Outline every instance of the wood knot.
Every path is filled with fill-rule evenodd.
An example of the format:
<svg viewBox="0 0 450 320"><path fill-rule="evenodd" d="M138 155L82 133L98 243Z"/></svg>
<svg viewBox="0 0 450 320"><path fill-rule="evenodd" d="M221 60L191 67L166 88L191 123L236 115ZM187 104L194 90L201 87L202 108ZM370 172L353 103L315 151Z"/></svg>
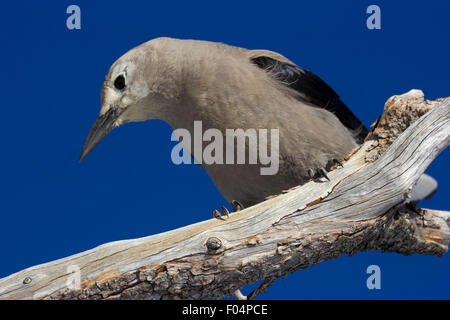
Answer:
<svg viewBox="0 0 450 320"><path fill-rule="evenodd" d="M27 277L23 280L23 284L28 284L32 282L32 278L31 277Z"/></svg>
<svg viewBox="0 0 450 320"><path fill-rule="evenodd" d="M206 242L206 246L209 251L216 251L222 247L222 243L220 239L216 237L210 237Z"/></svg>

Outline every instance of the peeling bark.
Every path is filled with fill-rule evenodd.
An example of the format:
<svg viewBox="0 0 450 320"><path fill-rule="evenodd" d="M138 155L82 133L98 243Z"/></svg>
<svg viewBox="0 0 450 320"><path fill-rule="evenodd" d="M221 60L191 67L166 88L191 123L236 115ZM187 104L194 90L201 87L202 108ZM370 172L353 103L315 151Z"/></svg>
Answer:
<svg viewBox="0 0 450 320"><path fill-rule="evenodd" d="M248 298L253 297L263 292L278 278L320 262L348 254L369 250L391 251L407 255L416 253L440 256L447 252L450 239L450 212L414 208L414 204L406 204L411 189L430 163L450 142L450 100L424 101L421 91L413 90L406 94L390 98L386 104L384 113L372 127L373 131L361 147L353 152L342 168L338 168L329 173L330 182L316 180L290 190L255 206L230 215L227 220L212 219L171 231L143 238L109 243L76 255L26 269L0 280L0 299L206 299L232 295L235 290L262 279L262 283Z"/></svg>

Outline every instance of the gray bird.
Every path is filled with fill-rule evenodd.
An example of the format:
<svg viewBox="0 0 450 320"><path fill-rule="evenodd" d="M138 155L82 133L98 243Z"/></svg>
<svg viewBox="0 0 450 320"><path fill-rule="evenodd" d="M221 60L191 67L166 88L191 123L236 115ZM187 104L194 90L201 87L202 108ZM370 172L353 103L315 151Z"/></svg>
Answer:
<svg viewBox="0 0 450 320"><path fill-rule="evenodd" d="M269 196L316 178L327 178L327 171L361 142L367 134L367 130L330 87L316 75L298 66L280 54L265 50L249 50L214 42L158 38L147 42L129 51L114 63L105 78L101 92L101 107L100 114L89 133L81 153L80 162L113 129L124 123L152 119L164 119L173 129L184 128L193 133L194 121L201 120L204 130L215 128L223 132L228 128L240 128L245 130L252 128L279 129L279 169L276 175L260 175L261 164L202 164L222 195L229 201L235 210L256 204Z"/></svg>

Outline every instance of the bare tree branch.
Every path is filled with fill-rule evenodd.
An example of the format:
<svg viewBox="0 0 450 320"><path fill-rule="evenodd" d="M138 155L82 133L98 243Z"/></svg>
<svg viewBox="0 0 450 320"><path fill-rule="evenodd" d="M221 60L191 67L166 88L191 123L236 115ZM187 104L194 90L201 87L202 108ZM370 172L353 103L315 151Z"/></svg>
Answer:
<svg viewBox="0 0 450 320"><path fill-rule="evenodd" d="M424 101L421 91L413 90L406 94L390 98L386 104L384 113L372 127L373 131L359 149L354 151L342 168L337 168L329 174L331 181L317 180L292 189L255 206L233 214L225 221L212 219L171 231L138 239L113 242L76 255L26 269L0 280L0 299L210 299L219 296L228 296L245 285L264 279L263 283L248 297L251 298L264 291L275 279L317 263L347 254L368 250L390 251L405 254L419 253L441 256L447 251L450 240L450 212L415 209L413 205L404 205L411 195L411 189L430 163L450 142L450 100Z"/></svg>

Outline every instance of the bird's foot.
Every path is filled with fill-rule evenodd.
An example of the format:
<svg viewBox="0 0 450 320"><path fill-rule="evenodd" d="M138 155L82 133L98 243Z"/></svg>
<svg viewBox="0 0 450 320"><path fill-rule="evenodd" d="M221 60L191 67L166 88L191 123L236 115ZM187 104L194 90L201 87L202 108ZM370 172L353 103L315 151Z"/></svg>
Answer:
<svg viewBox="0 0 450 320"><path fill-rule="evenodd" d="M327 171L329 172L336 168L337 168L337 166L343 167L343 164L341 160L334 158L329 161L328 162L326 166Z"/></svg>
<svg viewBox="0 0 450 320"><path fill-rule="evenodd" d="M325 167L321 167L314 169L308 169L307 173L308 173L309 178L312 180L320 178L324 178L330 181L330 180L327 174L329 172L336 168L338 166L343 167L343 166L342 162L338 159L333 158L329 161Z"/></svg>
<svg viewBox="0 0 450 320"><path fill-rule="evenodd" d="M218 210L214 209L213 212L213 217L217 219L224 220L229 218L230 213L228 209L226 207L222 206L220 210L220 213ZM232 200L230 203L235 213L236 212L241 210L245 208L244 207L240 202L236 200Z"/></svg>
<svg viewBox="0 0 450 320"><path fill-rule="evenodd" d="M244 209L244 207L240 202L236 200L232 200L230 203L235 213L236 212Z"/></svg>
<svg viewBox="0 0 450 320"><path fill-rule="evenodd" d="M316 169L308 169L308 175L311 180L317 179L323 177L330 181L330 180L327 174L328 171L324 168L323 167Z"/></svg>
<svg viewBox="0 0 450 320"><path fill-rule="evenodd" d="M220 210L220 213L218 210L214 209L213 212L213 217L217 219L224 220L228 219L230 214L227 208L223 206L222 206Z"/></svg>

